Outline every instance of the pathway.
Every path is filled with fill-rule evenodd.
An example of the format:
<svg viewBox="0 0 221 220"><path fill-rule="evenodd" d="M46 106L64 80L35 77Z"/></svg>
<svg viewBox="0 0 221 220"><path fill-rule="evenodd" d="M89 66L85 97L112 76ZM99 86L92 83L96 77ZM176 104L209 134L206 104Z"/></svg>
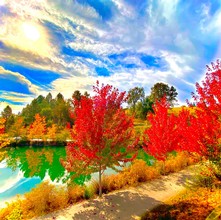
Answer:
<svg viewBox="0 0 221 220"><path fill-rule="evenodd" d="M151 209L157 205L162 203L169 198L174 196L178 193L184 190L187 183L193 183L195 171L194 166L193 166L179 172L171 174L167 176L163 176L160 178L141 185L137 187L130 187L130 188L117 191L104 195L102 199L95 199L82 202L78 204L73 205L65 209L40 217L39 217L34 220L50 220L54 219L59 220L101 220L99 219L108 220L132 220L137 219L146 211Z"/></svg>

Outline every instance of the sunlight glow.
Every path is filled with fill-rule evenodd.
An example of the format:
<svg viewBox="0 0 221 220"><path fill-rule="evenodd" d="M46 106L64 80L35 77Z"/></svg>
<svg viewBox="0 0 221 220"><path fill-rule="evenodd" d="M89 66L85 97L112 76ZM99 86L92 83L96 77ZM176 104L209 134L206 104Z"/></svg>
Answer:
<svg viewBox="0 0 221 220"><path fill-rule="evenodd" d="M0 30L0 39L2 38L5 45L9 45L10 47L17 48L24 51L39 55L39 56L44 57L53 56L55 49L51 47L50 39L51 39L50 35L44 27L44 26L39 23L35 21L24 21L23 19L19 20L18 18L11 18L10 21L10 25L6 26L6 27L5 31L1 33L1 27Z"/></svg>
<svg viewBox="0 0 221 220"><path fill-rule="evenodd" d="M6 5L5 4L5 0L0 0L0 6Z"/></svg>
<svg viewBox="0 0 221 220"><path fill-rule="evenodd" d="M35 41L39 40L39 39L41 36L39 31L34 25L27 23L23 23L22 28L22 29L24 33L26 38L30 40Z"/></svg>

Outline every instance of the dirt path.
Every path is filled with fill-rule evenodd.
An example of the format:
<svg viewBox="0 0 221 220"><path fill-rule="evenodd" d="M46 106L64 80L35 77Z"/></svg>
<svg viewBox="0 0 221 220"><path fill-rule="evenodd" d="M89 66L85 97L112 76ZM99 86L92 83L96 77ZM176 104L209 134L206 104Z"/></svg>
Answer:
<svg viewBox="0 0 221 220"><path fill-rule="evenodd" d="M166 176L160 178L141 185L137 187L133 187L126 189L117 191L104 195L102 199L95 199L87 201L71 206L67 208L42 217L36 218L36 220L50 220L54 219L59 220L98 220L102 219L109 220L129 220L138 219L143 213L173 196L185 189L186 184L189 183L191 184L194 180L195 168L193 167L188 168L188 169Z"/></svg>

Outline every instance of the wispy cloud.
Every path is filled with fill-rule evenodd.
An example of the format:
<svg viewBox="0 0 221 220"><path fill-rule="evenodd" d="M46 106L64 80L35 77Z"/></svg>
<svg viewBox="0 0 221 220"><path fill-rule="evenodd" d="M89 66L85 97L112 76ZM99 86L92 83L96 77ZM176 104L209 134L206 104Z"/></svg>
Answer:
<svg viewBox="0 0 221 220"><path fill-rule="evenodd" d="M221 52L220 36L221 18L221 4L219 0L210 1L206 0L199 1L169 0L116 0L104 1L78 0L74 1L64 0L17 0L13 1L5 1L5 5L0 6L0 63L8 63L8 67L3 65L2 72L9 71L0 75L11 82L16 80L31 93L37 96L40 91L56 93L61 92L66 98L70 98L74 90L78 89L83 92L91 89L96 80L116 86L123 90L128 90L135 86L143 86L148 95L153 84L160 81L176 86L179 94L179 101L184 103L185 99L190 97L190 93L194 88L194 84L204 76L205 64L220 56ZM18 92L15 94L27 94L17 86L12 92ZM26 33L28 28L32 33Z"/></svg>

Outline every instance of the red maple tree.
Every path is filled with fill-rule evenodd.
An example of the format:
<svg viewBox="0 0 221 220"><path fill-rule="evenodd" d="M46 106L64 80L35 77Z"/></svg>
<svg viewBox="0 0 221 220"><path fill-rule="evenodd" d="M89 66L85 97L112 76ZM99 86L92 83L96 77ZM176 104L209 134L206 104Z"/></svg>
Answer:
<svg viewBox="0 0 221 220"><path fill-rule="evenodd" d="M152 126L144 132L145 137L144 142L147 145L143 148L158 159L162 159L164 160L167 153L174 150L186 150L190 152L195 152L209 160L218 170L221 166L221 117L220 119L221 111L221 65L218 60L216 64L212 63L212 68L207 66L209 71L207 73L204 81L200 84L196 82L196 92L193 96L195 102L194 113L191 113L190 109L182 109L176 117L174 114L168 114L168 105L164 99L156 103L154 110L155 113L151 113L148 118Z"/></svg>
<svg viewBox="0 0 221 220"><path fill-rule="evenodd" d="M109 85L99 87L99 81L93 88L95 94L92 98L82 97L80 101L74 100L74 106L75 123L71 134L73 142L68 144L66 149L67 153L66 161L62 161L62 163L67 170L75 172L77 174L86 174L99 171L99 196L103 195L102 194L101 176L107 167L114 168L120 166L120 162L132 161L136 155L134 148L138 141L135 137L135 133L133 127L133 121L131 117L129 117L121 107L122 103L126 101L126 92L119 92L119 90Z"/></svg>
<svg viewBox="0 0 221 220"><path fill-rule="evenodd" d="M173 114L168 114L169 107L169 103L167 101L165 97L161 99L161 100L156 102L153 108L154 112L155 113L151 113L147 116L147 120L151 123L151 127L145 130L144 133L144 145L143 149L149 154L160 160L165 160L166 156L167 153L172 151L178 148L179 138L178 128L176 125L177 117Z"/></svg>
<svg viewBox="0 0 221 220"><path fill-rule="evenodd" d="M195 151L207 159L214 164L221 166L221 160L220 156L221 152L221 142L220 144L221 136L221 117L220 119L221 111L221 64L218 59L216 63L212 63L211 67L207 66L208 71L206 74L205 80L203 80L201 84L196 83L196 94L193 94L193 98L195 102L196 106L195 117L191 119L191 126L189 126L190 131L195 135L192 134L193 140L189 140L195 143ZM189 143L189 149L194 148Z"/></svg>

